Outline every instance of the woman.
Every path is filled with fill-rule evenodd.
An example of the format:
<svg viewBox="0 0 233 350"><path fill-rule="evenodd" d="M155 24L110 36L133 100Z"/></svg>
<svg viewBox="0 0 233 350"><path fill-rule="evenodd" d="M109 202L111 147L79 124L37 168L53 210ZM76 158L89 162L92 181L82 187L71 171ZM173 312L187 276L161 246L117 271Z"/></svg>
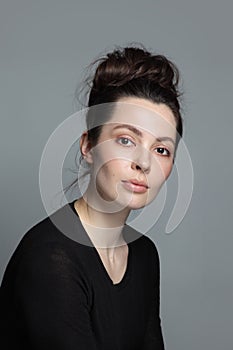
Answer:
<svg viewBox="0 0 233 350"><path fill-rule="evenodd" d="M171 172L179 139L182 134L182 122L178 97L178 71L175 65L164 56L153 54L140 47L128 47L115 50L99 60L90 89L88 105L89 109L86 116L87 128L80 140L80 148L82 159L89 168L90 180L84 195L63 207L31 228L25 235L13 255L7 267L1 286L1 317L3 322L1 339L5 341L5 349L54 349L59 350L78 349L99 350L112 349L127 350L164 349L159 310L159 257L154 243L147 237L137 232L125 224L131 210L143 208L154 200L162 185Z"/></svg>

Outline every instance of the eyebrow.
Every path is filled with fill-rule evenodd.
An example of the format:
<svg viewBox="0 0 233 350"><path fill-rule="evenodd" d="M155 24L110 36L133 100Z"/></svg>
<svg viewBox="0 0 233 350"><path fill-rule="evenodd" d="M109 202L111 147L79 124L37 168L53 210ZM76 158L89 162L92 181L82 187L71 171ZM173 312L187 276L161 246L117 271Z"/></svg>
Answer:
<svg viewBox="0 0 233 350"><path fill-rule="evenodd" d="M114 130L118 129L125 128L131 131L138 136L142 138L143 136L142 132L138 129L131 125L127 124L121 124L116 126L112 129ZM163 137L156 138L156 141L160 142L163 141L170 141L175 147L175 142L171 137L165 136L161 136Z"/></svg>

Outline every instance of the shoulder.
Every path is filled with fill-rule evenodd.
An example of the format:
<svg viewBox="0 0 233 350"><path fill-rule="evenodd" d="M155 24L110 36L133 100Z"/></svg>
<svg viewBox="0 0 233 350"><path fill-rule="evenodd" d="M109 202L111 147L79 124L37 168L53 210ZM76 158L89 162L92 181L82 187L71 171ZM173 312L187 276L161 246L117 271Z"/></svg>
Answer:
<svg viewBox="0 0 233 350"><path fill-rule="evenodd" d="M7 266L7 270L14 271L18 270L19 265L22 266L27 266L33 269L38 267L46 269L49 265L51 267L55 266L70 267L75 264L80 263L88 252L85 245L79 243L79 239L75 240L75 234L77 238L82 230L82 226L78 217L72 210L69 203L68 204L59 209L33 226L25 233L14 252Z"/></svg>
<svg viewBox="0 0 233 350"><path fill-rule="evenodd" d="M83 227L79 218L73 207L72 203L68 203L57 210L56 211L37 223L33 226L25 233L20 242L19 247L22 249L37 247L48 244L59 244L76 247L80 244L81 245L87 243L84 236L83 231Z"/></svg>

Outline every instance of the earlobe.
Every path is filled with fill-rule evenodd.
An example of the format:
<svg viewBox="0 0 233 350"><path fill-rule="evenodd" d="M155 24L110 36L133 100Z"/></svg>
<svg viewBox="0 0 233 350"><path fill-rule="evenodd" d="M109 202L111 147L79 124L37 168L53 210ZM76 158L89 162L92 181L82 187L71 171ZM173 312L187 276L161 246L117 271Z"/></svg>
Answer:
<svg viewBox="0 0 233 350"><path fill-rule="evenodd" d="M93 161L91 149L91 144L88 138L88 133L86 130L82 135L80 141L80 150L83 157L86 161L86 162L90 164L94 162Z"/></svg>
<svg viewBox="0 0 233 350"><path fill-rule="evenodd" d="M92 164L93 162L92 153L91 155L91 150L86 154L88 155L84 156L85 159L88 164Z"/></svg>

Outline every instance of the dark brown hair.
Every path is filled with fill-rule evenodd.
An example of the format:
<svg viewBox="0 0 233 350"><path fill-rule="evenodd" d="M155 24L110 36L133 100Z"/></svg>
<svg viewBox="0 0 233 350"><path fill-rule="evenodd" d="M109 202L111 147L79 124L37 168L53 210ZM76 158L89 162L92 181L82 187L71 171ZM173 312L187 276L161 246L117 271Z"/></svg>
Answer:
<svg viewBox="0 0 233 350"><path fill-rule="evenodd" d="M172 111L176 121L176 128L178 133L177 138L177 145L183 132L182 119L180 109L179 98L181 94L178 90L179 74L177 66L164 56L151 53L142 47L133 47L118 48L93 62L91 66L98 64L93 77L89 77L88 83L90 88L88 102L88 107L106 103L115 102L124 97L135 97L147 99L153 102L166 104ZM92 120L97 116L90 111L86 116L86 121L88 132L88 136L93 147L97 142L101 131L102 125L92 128L96 121Z"/></svg>

